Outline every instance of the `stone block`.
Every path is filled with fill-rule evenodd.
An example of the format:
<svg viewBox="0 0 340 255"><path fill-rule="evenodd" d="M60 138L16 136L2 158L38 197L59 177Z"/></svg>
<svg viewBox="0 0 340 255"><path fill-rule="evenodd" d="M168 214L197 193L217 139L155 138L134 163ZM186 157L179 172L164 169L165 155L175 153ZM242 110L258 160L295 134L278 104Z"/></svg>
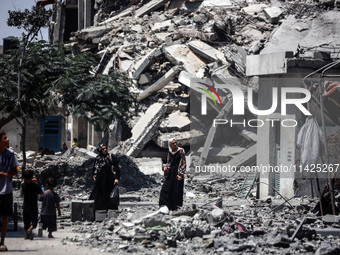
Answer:
<svg viewBox="0 0 340 255"><path fill-rule="evenodd" d="M272 8L268 8L264 9L265 14L266 16L272 24L277 24L281 15L282 15L282 10L280 8L276 7L270 7Z"/></svg>
<svg viewBox="0 0 340 255"><path fill-rule="evenodd" d="M95 213L95 221L100 222L104 221L106 217L107 213L106 210L96 210Z"/></svg>
<svg viewBox="0 0 340 255"><path fill-rule="evenodd" d="M94 207L94 200L85 200L87 201L83 201L83 221L91 221L91 222L95 220Z"/></svg>
<svg viewBox="0 0 340 255"><path fill-rule="evenodd" d="M71 221L73 222L78 221L82 221L83 217L83 202L79 200L75 200L71 202Z"/></svg>

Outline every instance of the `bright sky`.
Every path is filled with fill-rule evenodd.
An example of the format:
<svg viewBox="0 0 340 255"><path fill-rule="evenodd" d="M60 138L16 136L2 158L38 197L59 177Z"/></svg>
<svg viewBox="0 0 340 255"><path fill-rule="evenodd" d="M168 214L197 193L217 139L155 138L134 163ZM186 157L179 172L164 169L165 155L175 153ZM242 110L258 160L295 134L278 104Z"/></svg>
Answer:
<svg viewBox="0 0 340 255"><path fill-rule="evenodd" d="M36 0L1 0L0 17L0 45L3 45L3 38L10 36L20 37L21 39L21 33L25 31L21 28L20 30L15 27L11 27L7 26L7 20L9 16L8 11L9 10L24 11L22 10L29 9L29 11L32 7L36 5ZM43 32L42 30L43 38L41 38L47 41L48 41L48 30L45 28ZM51 8L52 5L48 5L44 7L47 8ZM39 39L41 39L40 36L39 34Z"/></svg>

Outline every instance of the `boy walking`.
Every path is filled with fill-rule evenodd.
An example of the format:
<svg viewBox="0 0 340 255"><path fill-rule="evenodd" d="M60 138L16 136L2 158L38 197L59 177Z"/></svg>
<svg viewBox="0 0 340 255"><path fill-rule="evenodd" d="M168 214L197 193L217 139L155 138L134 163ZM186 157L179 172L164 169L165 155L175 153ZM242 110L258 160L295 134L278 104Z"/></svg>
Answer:
<svg viewBox="0 0 340 255"><path fill-rule="evenodd" d="M60 197L54 191L55 186L56 188L56 181L52 178L48 178L46 183L46 187L47 189L44 193L44 195L40 197L40 201L42 201L41 215L41 219L42 223L43 224L42 229L47 229L49 233L47 238L53 238L52 233L53 232L57 230L57 225L56 208L58 211L58 216L61 216L60 205Z"/></svg>
<svg viewBox="0 0 340 255"><path fill-rule="evenodd" d="M19 168L19 164L17 159L13 151L7 149L9 146L9 139L5 132L0 132L0 215L2 215L1 239L0 244L0 252L6 251L8 250L4 243L7 231L8 224L9 220L9 216L13 214L13 194L12 177L17 175Z"/></svg>
<svg viewBox="0 0 340 255"><path fill-rule="evenodd" d="M24 197L23 210L23 216L25 233L25 239L29 239L33 240L33 234L32 232L34 228L36 228L38 221L38 194L42 195L44 194L41 188L37 183L33 181L33 170L26 170L23 174L24 181L22 184L22 192Z"/></svg>

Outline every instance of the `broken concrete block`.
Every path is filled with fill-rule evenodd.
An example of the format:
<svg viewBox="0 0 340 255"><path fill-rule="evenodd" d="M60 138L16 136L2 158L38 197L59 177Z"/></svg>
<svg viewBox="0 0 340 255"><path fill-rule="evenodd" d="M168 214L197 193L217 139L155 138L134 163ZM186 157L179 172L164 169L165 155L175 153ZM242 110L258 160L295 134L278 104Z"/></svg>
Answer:
<svg viewBox="0 0 340 255"><path fill-rule="evenodd" d="M327 224L339 223L340 221L340 216L332 215L328 214L322 217L322 221Z"/></svg>
<svg viewBox="0 0 340 255"><path fill-rule="evenodd" d="M141 201L141 197L138 195L125 194L124 195L120 195L120 197L119 198L121 202L137 202Z"/></svg>
<svg viewBox="0 0 340 255"><path fill-rule="evenodd" d="M91 27L83 29L77 32L76 35L78 38L79 39L83 40L92 39L97 37L101 37L105 33L113 29L113 26L107 25L105 26Z"/></svg>
<svg viewBox="0 0 340 255"><path fill-rule="evenodd" d="M293 52L280 52L276 53L258 55L255 55L247 56L246 63L247 68L246 71L246 75L249 76L261 75L274 74L278 74L287 73L287 68L286 59L288 58L292 58L293 56Z"/></svg>
<svg viewBox="0 0 340 255"><path fill-rule="evenodd" d="M167 221L164 217L164 214L159 212L151 217L144 218L143 223L145 228L157 226L165 226L167 225Z"/></svg>
<svg viewBox="0 0 340 255"><path fill-rule="evenodd" d="M172 22L171 20L166 20L166 21L158 23L156 23L152 26L151 31L155 32L166 31L168 29Z"/></svg>
<svg viewBox="0 0 340 255"><path fill-rule="evenodd" d="M161 173L162 165L162 159L160 158L136 158L132 160L136 163L136 164L141 172L147 175L158 174L156 173Z"/></svg>
<svg viewBox="0 0 340 255"><path fill-rule="evenodd" d="M176 112L171 113L168 117L164 119L160 125L160 130L164 132L181 131L186 131L190 130L190 124L191 122L187 114L179 111L174 111Z"/></svg>
<svg viewBox="0 0 340 255"><path fill-rule="evenodd" d="M227 49L226 54L225 56L228 61L229 62L235 65L236 69L241 73L245 74L246 70L246 63L247 53L243 47L239 46L235 46L233 50L234 51L228 50ZM248 69L248 66L247 67Z"/></svg>
<svg viewBox="0 0 340 255"><path fill-rule="evenodd" d="M154 135L154 133L157 129L160 123L161 118L164 114L167 108L163 104L155 103L151 105L145 113L143 113L141 117L137 123L131 131L132 135L130 139L132 146L128 150L126 154L128 156L136 156L141 151L144 146Z"/></svg>
<svg viewBox="0 0 340 255"><path fill-rule="evenodd" d="M269 20L271 24L277 24L281 15L282 15L282 10L280 8L276 7L269 7L271 8L266 8L265 7L264 12L266 16Z"/></svg>
<svg viewBox="0 0 340 255"><path fill-rule="evenodd" d="M190 13L195 11L202 5L203 1L196 1L192 2L186 1L180 6L179 11L182 13Z"/></svg>
<svg viewBox="0 0 340 255"><path fill-rule="evenodd" d="M105 220L107 212L105 211L107 210L96 210L95 213L95 221L101 222Z"/></svg>
<svg viewBox="0 0 340 255"><path fill-rule="evenodd" d="M162 148L168 148L168 140L174 137L175 137L179 145L180 146L184 146L197 143L198 142L204 139L205 136L202 131L192 130L190 131L178 132L166 133L162 133L158 136L156 137L155 141L158 146Z"/></svg>
<svg viewBox="0 0 340 255"><path fill-rule="evenodd" d="M143 29L141 25L137 24L131 27L131 31L132 31L136 32L140 34L143 33Z"/></svg>
<svg viewBox="0 0 340 255"><path fill-rule="evenodd" d="M135 18L141 17L142 16L146 14L148 14L153 11L156 10L164 5L167 1L168 0L153 0L145 4L135 12Z"/></svg>
<svg viewBox="0 0 340 255"><path fill-rule="evenodd" d="M178 29L178 33L184 37L191 38L198 38L204 41L214 41L218 39L218 35L216 33L210 32L206 32L206 33L199 31L194 27L189 28L185 27L186 28L180 28Z"/></svg>
<svg viewBox="0 0 340 255"><path fill-rule="evenodd" d="M188 46L184 45L172 45L165 48L164 51L166 55L166 56L172 63L176 65L181 65L182 63L186 71L197 76L200 72L200 69L204 71L205 65L205 63L198 58L195 54L191 52Z"/></svg>
<svg viewBox="0 0 340 255"><path fill-rule="evenodd" d="M207 44L203 42L197 40L193 40L195 41L192 41L188 44L191 50L197 54L208 60L212 62L219 61L220 61L224 64L228 63L227 62L224 55L221 51L219 51Z"/></svg>
<svg viewBox="0 0 340 255"><path fill-rule="evenodd" d="M267 9L267 5L265 4L254 4L243 8L242 9L244 12L250 15L258 15L258 13L262 12L266 7Z"/></svg>
<svg viewBox="0 0 340 255"><path fill-rule="evenodd" d="M139 61L136 64L133 68L136 70L133 74L133 78L136 79L140 76L143 71L153 63L153 59L163 54L163 51L160 49L156 49L158 48L154 49L150 52L144 57Z"/></svg>
<svg viewBox="0 0 340 255"><path fill-rule="evenodd" d="M231 1L227 0L204 0L202 4L205 7L216 7L225 8L229 8L233 7L233 3L232 5Z"/></svg>
<svg viewBox="0 0 340 255"><path fill-rule="evenodd" d="M150 82L152 78L150 74L148 73L143 73L145 74L141 74L139 80L138 79L138 84L143 85L149 84L149 82Z"/></svg>
<svg viewBox="0 0 340 255"><path fill-rule="evenodd" d="M180 102L179 100L179 105L180 111L185 112L188 110L189 102L189 100L190 102L189 97L181 97Z"/></svg>
<svg viewBox="0 0 340 255"><path fill-rule="evenodd" d="M107 19L99 24L100 25L102 26L103 25L111 24L112 23L116 20L123 17L130 16L132 11L134 7L135 6L131 7L130 7L126 9L120 13L119 14Z"/></svg>
<svg viewBox="0 0 340 255"><path fill-rule="evenodd" d="M153 93L156 92L161 89L171 81L182 69L182 67L180 66L175 66L168 71L168 72L152 85L149 87L139 95L138 100L142 100L144 99Z"/></svg>
<svg viewBox="0 0 340 255"><path fill-rule="evenodd" d="M122 61L119 61L119 71L123 72L127 72L133 64L134 62L130 60L126 60Z"/></svg>

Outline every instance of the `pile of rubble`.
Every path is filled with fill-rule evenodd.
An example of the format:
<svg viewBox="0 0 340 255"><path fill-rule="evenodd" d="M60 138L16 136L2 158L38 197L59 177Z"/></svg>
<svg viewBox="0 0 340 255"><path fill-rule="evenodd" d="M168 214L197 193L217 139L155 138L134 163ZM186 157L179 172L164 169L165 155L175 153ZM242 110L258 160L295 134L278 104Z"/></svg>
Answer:
<svg viewBox="0 0 340 255"><path fill-rule="evenodd" d="M158 208L158 200L162 177L159 173L148 175L143 174L132 158L125 156L119 158L121 164L124 164L121 182L127 190L121 189L121 201L118 212L109 210L107 214L96 216L97 221L72 220L75 210L72 205L77 201L87 201L92 188L91 177L95 154L86 150L77 148L70 150L67 154L54 156L48 155L34 161L36 175L40 181L45 177L55 176L59 182L56 191L62 199L61 205L62 217L58 219L58 228L70 228L78 235L71 239L65 237L61 242L64 246L70 242L89 247L94 251L102 251L123 254L132 253L145 254L154 253L179 254L230 253L237 254L252 253L261 254L266 253L285 254L289 253L318 254L336 254L340 251L339 238L340 216L329 215L319 216L312 210L319 201L305 197L297 199L284 200L270 197L260 200L255 199L257 189L252 189L247 200L242 198L242 182L244 178L240 173L235 173L229 176L207 175L199 176L189 173L185 181L184 207L171 213L165 208ZM20 201L19 192L15 192L16 201Z"/></svg>
<svg viewBox="0 0 340 255"><path fill-rule="evenodd" d="M318 217L311 211L317 201L306 198L285 201L268 198L260 201L255 199L256 189L249 190L249 200L240 199L245 188L240 186L246 177L238 175L208 176L196 176L191 169L185 181L184 207L170 215L164 208L159 209L157 204L162 177L159 172L167 152L169 138L175 137L181 146L192 149L192 145L204 142L204 146L198 149L201 158L189 158L188 163L196 161L205 162L208 158L214 162L218 158L232 166L253 165L256 159L256 130L228 129L226 133L229 139L215 139L219 148L211 147L214 134L209 132L210 127L190 117L191 98L194 88L191 84L191 80L207 83L214 78L237 85L243 90L250 86L256 91L258 86L256 77L246 77L246 55L260 53L283 22L290 17L302 21L307 18L319 17L321 13L338 11L340 1L261 1L241 0L167 1L163 0L133 1L96 0L95 26L75 32L70 42L75 52L94 51L101 60L95 71L99 74L106 74L113 70L127 73L135 82L134 91L139 93L139 98L146 110L138 117L129 121L132 136L120 147L115 149L123 169L121 183L121 204L118 211L109 211L102 221L95 222L79 221L71 222L71 200L87 200L93 187L92 170L95 153L80 149L72 150L62 156L47 156L31 161L41 184L46 177L53 176L58 180L57 193L62 197L62 211L66 216L59 220L60 227L71 227L80 235L72 240L65 239L62 243L74 242L91 247L96 250L123 254L128 253L208 254L223 253L274 253L339 254L339 216L328 216ZM308 57L311 49L295 49L298 57ZM215 113L227 114L230 110L230 104L225 104L226 108ZM150 159L137 158L145 155L158 157ZM305 31L306 27L298 27L297 32ZM228 92L222 97L228 101ZM196 125L201 128L193 129Z"/></svg>
<svg viewBox="0 0 340 255"><path fill-rule="evenodd" d="M75 53L93 51L101 60L95 71L98 74L106 74L113 70L127 73L135 84L134 92L139 93L139 100L144 106L146 111L136 118L128 121L132 135L124 144L124 153L131 157L152 156L165 158L168 138L176 137L182 147L198 144L200 163L204 163L208 155L223 158L223 163L236 157L236 166L246 163L250 165L255 163L256 130L235 130L228 128L225 132L231 134L223 150L215 153L210 150L212 142L204 143L210 127L191 116L194 87L192 81L209 83L213 78L239 86L243 90L251 86L256 93L258 86L258 77L246 77L246 56L261 52L282 23L293 18L301 21L318 17L324 12L338 10L340 1L261 1L239 0L218 1L214 0L186 1L168 1L162 0L140 1L106 1L96 0L95 5L96 13L94 26L74 32L69 44L73 47ZM301 57L309 57L308 53L314 49L298 49L294 52ZM228 101L228 91L221 96L224 102ZM295 28L301 33L309 28ZM239 160L246 155L246 161ZM222 139L215 137L215 142ZM198 129L191 128L199 125ZM225 112L230 111L230 107Z"/></svg>

